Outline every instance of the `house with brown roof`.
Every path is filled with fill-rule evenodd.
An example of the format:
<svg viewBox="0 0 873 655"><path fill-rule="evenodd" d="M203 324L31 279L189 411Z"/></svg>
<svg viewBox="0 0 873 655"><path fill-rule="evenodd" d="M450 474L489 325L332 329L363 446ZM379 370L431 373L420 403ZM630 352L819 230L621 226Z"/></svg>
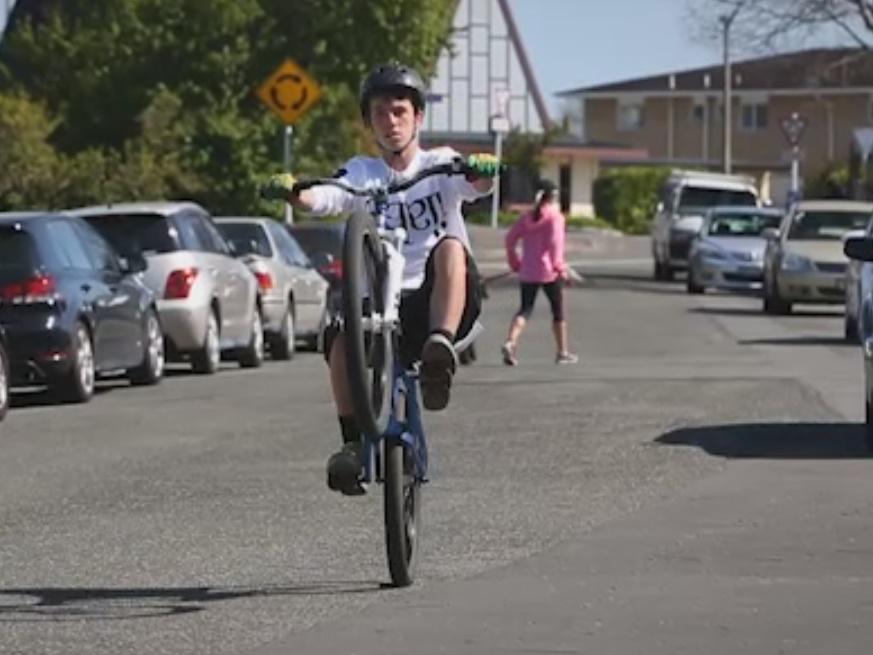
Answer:
<svg viewBox="0 0 873 655"><path fill-rule="evenodd" d="M496 116L505 118L510 128L524 134L541 135L553 125L508 0L457 0L450 45L441 53L429 85L429 95L421 141L428 147L448 144L463 153L495 151L495 140L491 119ZM563 211L573 214L592 214L592 183L599 173L602 162L644 156L645 152L618 143L600 142L565 133L552 140L543 151L541 176L550 179L560 186ZM505 204L531 201L533 195L529 180L510 174L501 185Z"/></svg>
<svg viewBox="0 0 873 655"><path fill-rule="evenodd" d="M873 125L873 52L853 48L807 50L741 61L732 65L732 113L731 146L733 170L760 176L770 172L772 198L779 203L788 189L791 148L780 125L783 119L796 112L808 121L799 145L802 176L808 179L833 163L849 163L855 131ZM583 138L622 144L648 153L645 157L623 159L619 164L652 163L721 171L724 145L723 103L724 67L710 66L602 85L572 89L556 94L570 103L579 115Z"/></svg>

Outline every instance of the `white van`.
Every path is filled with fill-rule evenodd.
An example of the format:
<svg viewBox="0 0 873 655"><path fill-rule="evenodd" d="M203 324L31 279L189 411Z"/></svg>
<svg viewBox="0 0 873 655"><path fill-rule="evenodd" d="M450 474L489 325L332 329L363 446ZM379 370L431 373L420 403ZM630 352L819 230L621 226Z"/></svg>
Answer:
<svg viewBox="0 0 873 655"><path fill-rule="evenodd" d="M658 280L671 280L675 271L687 269L690 244L702 225L705 212L711 207L723 205L740 206L760 206L759 194L754 179L750 177L698 171L674 170L663 185L651 230L652 253L654 260L654 277Z"/></svg>

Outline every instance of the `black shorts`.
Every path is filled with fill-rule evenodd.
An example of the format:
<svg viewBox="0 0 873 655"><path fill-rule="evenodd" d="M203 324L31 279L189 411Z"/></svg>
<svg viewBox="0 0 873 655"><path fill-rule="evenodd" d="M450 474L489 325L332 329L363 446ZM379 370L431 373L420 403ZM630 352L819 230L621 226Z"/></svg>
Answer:
<svg viewBox="0 0 873 655"><path fill-rule="evenodd" d="M431 331L430 320L430 302L435 279L433 255L441 240L431 251L425 266L425 276L422 285L417 289L404 292L400 307L401 339L400 346L402 363L407 366L418 360L425 342ZM460 323L454 340L460 340L470 332L481 311L481 279L474 260L469 252L465 247L466 259L466 300Z"/></svg>

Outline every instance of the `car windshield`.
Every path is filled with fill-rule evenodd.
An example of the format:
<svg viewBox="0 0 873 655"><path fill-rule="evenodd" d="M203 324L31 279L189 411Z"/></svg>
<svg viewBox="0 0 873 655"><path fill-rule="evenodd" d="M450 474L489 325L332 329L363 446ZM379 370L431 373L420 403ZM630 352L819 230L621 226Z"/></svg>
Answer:
<svg viewBox="0 0 873 655"><path fill-rule="evenodd" d="M746 213L719 213L711 219L707 234L713 236L726 237L753 237L761 235L762 231L767 228L778 228L781 220L781 215Z"/></svg>
<svg viewBox="0 0 873 655"><path fill-rule="evenodd" d="M237 255L253 254L272 258L273 251L265 231L262 226L255 223L234 223L219 221L217 225L220 231L227 241L231 243Z"/></svg>
<svg viewBox="0 0 873 655"><path fill-rule="evenodd" d="M342 231L338 229L325 226L324 229L303 228L299 229L292 228L291 233L298 242L301 247L310 258L319 253L328 253L338 257L341 255L342 245Z"/></svg>
<svg viewBox="0 0 873 655"><path fill-rule="evenodd" d="M146 254L156 254L173 252L179 249L176 231L166 216L151 214L105 214L81 217L99 232L121 254L141 253Z"/></svg>
<svg viewBox="0 0 873 655"><path fill-rule="evenodd" d="M0 274L7 273L15 273L33 270L38 265L35 245L32 236L26 232L10 227L0 227Z"/></svg>
<svg viewBox="0 0 873 655"><path fill-rule="evenodd" d="M687 186L683 186L681 190L678 208L679 213L686 213L695 209L706 208L722 205L749 206L757 206L758 202L757 197L749 191Z"/></svg>
<svg viewBox="0 0 873 655"><path fill-rule="evenodd" d="M811 210L809 211L798 211L792 221L787 238L791 240L840 240L848 231L865 229L870 218L870 212L822 210Z"/></svg>

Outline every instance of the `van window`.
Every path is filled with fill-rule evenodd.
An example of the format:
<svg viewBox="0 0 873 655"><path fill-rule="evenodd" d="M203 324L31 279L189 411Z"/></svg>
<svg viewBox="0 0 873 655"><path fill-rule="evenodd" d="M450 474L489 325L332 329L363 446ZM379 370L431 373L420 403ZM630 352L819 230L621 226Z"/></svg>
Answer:
<svg viewBox="0 0 873 655"><path fill-rule="evenodd" d="M731 190L703 187L684 186L681 190L678 208L680 212L723 205L742 206L758 206L758 197L750 191L736 190Z"/></svg>

